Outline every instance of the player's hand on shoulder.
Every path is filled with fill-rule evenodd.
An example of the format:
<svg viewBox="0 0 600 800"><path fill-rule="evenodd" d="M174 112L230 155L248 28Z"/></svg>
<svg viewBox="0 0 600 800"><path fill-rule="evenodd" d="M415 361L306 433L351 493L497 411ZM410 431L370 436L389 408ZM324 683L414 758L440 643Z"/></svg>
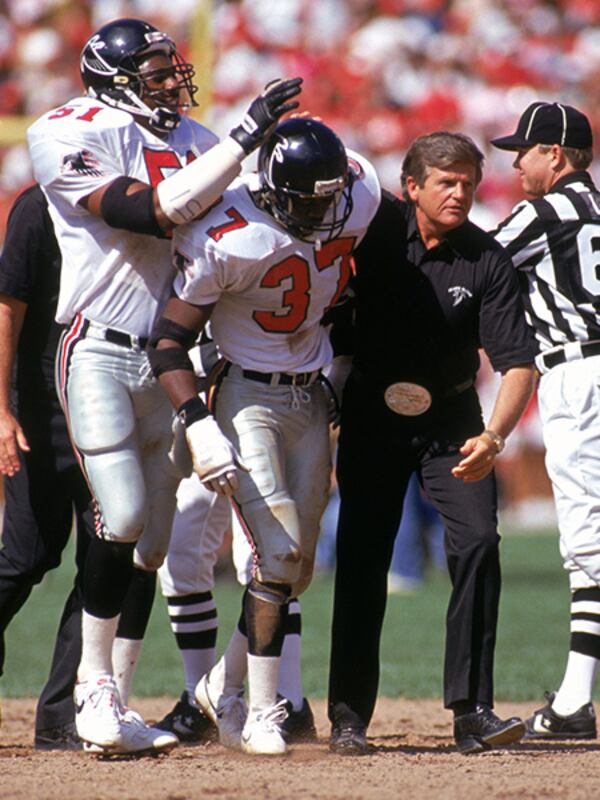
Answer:
<svg viewBox="0 0 600 800"><path fill-rule="evenodd" d="M24 433L20 425L15 417L9 411L4 412L0 412L0 474L6 475L10 477L20 470L19 450L29 452L30 448Z"/></svg>
<svg viewBox="0 0 600 800"><path fill-rule="evenodd" d="M194 470L205 487L219 494L230 496L239 488L238 470L249 472L249 468L244 463L234 447L221 431L215 419L210 415L193 423L187 427L185 433L188 445L191 453Z"/></svg>
<svg viewBox="0 0 600 800"><path fill-rule="evenodd" d="M466 482L475 482L484 478L492 471L498 451L497 445L484 433L483 433L477 436L467 439L460 449L460 453L465 456L451 471L453 476Z"/></svg>
<svg viewBox="0 0 600 800"><path fill-rule="evenodd" d="M242 123L231 130L229 135L240 145L246 154L250 153L261 145L268 137L283 115L299 106L299 102L290 100L301 92L302 77L289 79L277 79L269 83L258 97L254 99L247 110Z"/></svg>

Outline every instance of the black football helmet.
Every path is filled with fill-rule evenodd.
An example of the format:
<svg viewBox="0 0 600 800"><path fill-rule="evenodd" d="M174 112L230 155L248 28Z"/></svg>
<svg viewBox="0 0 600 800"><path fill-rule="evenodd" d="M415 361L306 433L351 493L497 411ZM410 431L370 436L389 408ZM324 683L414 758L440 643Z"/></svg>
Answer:
<svg viewBox="0 0 600 800"><path fill-rule="evenodd" d="M197 88L192 82L194 68L182 58L170 37L146 22L136 19L118 19L106 24L93 34L83 48L80 59L81 77L88 94L114 107L145 118L149 127L160 133L166 133L176 128L181 119L179 109L196 105L194 98ZM151 90L146 82L149 78L160 79L165 77L165 70L145 71L140 73L140 65L148 58L157 53L164 53L172 63L172 73L177 79L177 89L173 92ZM147 103L148 97L153 101L151 107ZM182 103L182 95L187 97Z"/></svg>
<svg viewBox="0 0 600 800"><path fill-rule="evenodd" d="M309 118L291 118L280 124L259 150L258 161L259 180L258 203L282 225L300 239L328 241L339 236L353 209L352 190L354 175L349 166L345 148L338 136L323 123Z"/></svg>

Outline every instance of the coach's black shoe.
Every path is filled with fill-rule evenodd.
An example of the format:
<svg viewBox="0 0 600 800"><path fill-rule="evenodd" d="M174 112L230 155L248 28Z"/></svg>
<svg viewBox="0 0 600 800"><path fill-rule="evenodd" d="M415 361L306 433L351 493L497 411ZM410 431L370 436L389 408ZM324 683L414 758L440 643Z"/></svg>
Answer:
<svg viewBox="0 0 600 800"><path fill-rule="evenodd" d="M526 731L524 736L525 740L544 739L597 739L596 717L594 708L591 702L584 705L572 714L564 716L559 715L552 709L555 693L546 692L545 697L549 703L536 711L526 721Z"/></svg>
<svg viewBox="0 0 600 800"><path fill-rule="evenodd" d="M188 742L215 741L219 738L216 726L203 712L199 707L190 703L187 691L184 691L172 711L167 714L160 722L155 723L153 727L175 734L181 742Z"/></svg>
<svg viewBox="0 0 600 800"><path fill-rule="evenodd" d="M294 711L292 704L288 699L287 706L288 716L281 725L281 732L287 744L302 742L312 742L317 740L317 734L312 710L306 698L303 698L303 704L299 711Z"/></svg>
<svg viewBox="0 0 600 800"><path fill-rule="evenodd" d="M74 722L65 725L38 731L35 732L34 746L36 750L81 750L83 745L77 733Z"/></svg>
<svg viewBox="0 0 600 800"><path fill-rule="evenodd" d="M512 717L506 720L500 719L487 704L477 703L474 711L455 717L454 722L454 736L459 753L468 754L482 752L496 746L511 744L521 739L525 732L525 723L518 717Z"/></svg>
<svg viewBox="0 0 600 800"><path fill-rule="evenodd" d="M358 715L348 706L344 703L337 703L332 710L332 729L329 748L333 753L344 755L366 755L371 749L366 738L366 726Z"/></svg>

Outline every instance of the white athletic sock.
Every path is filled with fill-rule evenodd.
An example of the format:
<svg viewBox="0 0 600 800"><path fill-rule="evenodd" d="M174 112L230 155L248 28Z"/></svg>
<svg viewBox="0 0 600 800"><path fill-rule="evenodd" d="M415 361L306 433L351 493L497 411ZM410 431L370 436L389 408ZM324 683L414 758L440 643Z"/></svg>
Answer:
<svg viewBox="0 0 600 800"><path fill-rule="evenodd" d="M113 673L118 688L122 703L127 707L129 694L143 642L143 640L131 639L116 637L114 641L112 651Z"/></svg>
<svg viewBox="0 0 600 800"><path fill-rule="evenodd" d="M259 656L248 654L247 658L248 666L248 683L249 707L251 711L257 711L274 705L277 701L277 694L281 657L265 656Z"/></svg>
<svg viewBox="0 0 600 800"><path fill-rule="evenodd" d="M248 640L246 636L242 634L236 624L234 632L222 657L223 667L223 683L225 692L238 692L243 690L248 668L247 662L248 650Z"/></svg>
<svg viewBox="0 0 600 800"><path fill-rule="evenodd" d="M553 711L562 716L567 716L572 714L584 705L591 701L593 687L598 666L598 659L570 650L564 678L552 704Z"/></svg>
<svg viewBox="0 0 600 800"><path fill-rule="evenodd" d="M206 673L210 671L215 664L216 658L216 648L207 648L205 649L184 649L180 650L185 679L185 686L190 702L195 703L194 696L194 691L198 682Z"/></svg>
<svg viewBox="0 0 600 800"><path fill-rule="evenodd" d="M91 673L100 673L113 674L112 657L112 650L120 615L107 619L95 617L84 610L82 614L82 653L78 671L78 679L83 682Z"/></svg>
<svg viewBox="0 0 600 800"><path fill-rule="evenodd" d="M301 677L301 637L296 634L287 634L284 639L281 656L281 664L279 674L278 692L292 703L294 710L300 710L303 702L303 693Z"/></svg>
<svg viewBox="0 0 600 800"><path fill-rule="evenodd" d="M247 656L248 642L247 637L242 634L237 625L224 653L214 666L210 669L209 686L211 697L219 696L223 694L236 694L244 690L244 684L247 672Z"/></svg>

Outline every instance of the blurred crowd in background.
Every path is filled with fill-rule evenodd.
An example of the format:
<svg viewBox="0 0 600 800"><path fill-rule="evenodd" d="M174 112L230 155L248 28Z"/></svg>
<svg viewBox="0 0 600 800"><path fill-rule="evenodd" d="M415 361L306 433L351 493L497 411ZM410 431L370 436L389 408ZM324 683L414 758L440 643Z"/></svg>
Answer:
<svg viewBox="0 0 600 800"><path fill-rule="evenodd" d="M600 143L600 0L228 0L5 0L0 5L0 144L3 115L34 117L82 92L77 57L89 34L110 19L122 16L141 17L169 33L188 59L198 47L193 23L201 9L209 14L212 74L198 76L211 87L211 103L202 121L222 136L237 122L250 101L272 77L303 75L302 109L320 117L339 133L346 145L367 155L375 164L384 187L400 193L399 169L407 146L415 136L441 128L470 134L487 158L472 219L489 230L506 215L521 195L509 155L489 147L489 138L513 131L518 116L532 100L559 100L576 106L587 113ZM511 439L499 471L517 524L543 524L553 516L535 403ZM16 194L32 180L25 144L0 145L0 243L4 234L6 216Z"/></svg>
<svg viewBox="0 0 600 800"><path fill-rule="evenodd" d="M372 158L386 187L399 192L399 167L408 142L421 133L441 128L469 133L486 154L486 169L474 218L485 227L492 227L513 205L519 194L508 155L488 147L490 137L511 131L520 112L534 99L558 100L578 106L590 116L600 141L600 109L597 101L600 83L600 2L596 0L304 0L120 0L6 0L0 6L0 115L37 115L81 92L77 54L92 31L116 16L140 16L170 33L188 57L193 49L191 22L199 7L209 8L212 21L212 105L205 122L223 135L260 88L274 76L305 76L302 107L332 126L349 146ZM0 151L0 225L17 190L30 180L28 160L22 145L15 144Z"/></svg>

